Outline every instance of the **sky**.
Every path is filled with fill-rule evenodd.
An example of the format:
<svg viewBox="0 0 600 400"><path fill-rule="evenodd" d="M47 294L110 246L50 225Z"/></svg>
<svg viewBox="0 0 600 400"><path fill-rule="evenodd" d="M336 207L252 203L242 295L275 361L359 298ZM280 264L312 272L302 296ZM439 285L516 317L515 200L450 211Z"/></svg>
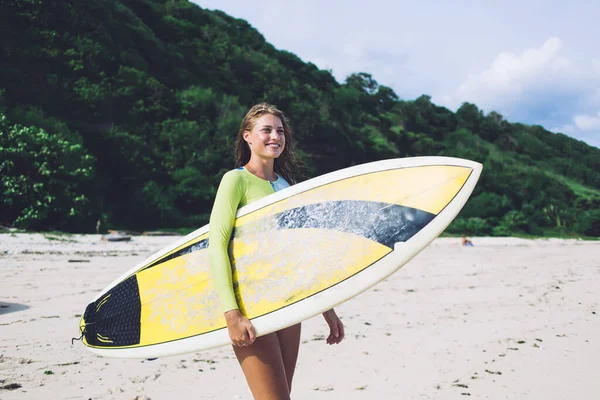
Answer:
<svg viewBox="0 0 600 400"><path fill-rule="evenodd" d="M369 72L379 84L391 87L403 100L412 100L423 94L431 96L433 102L455 111L464 102L474 103L486 113L493 111L501 113L508 121L540 125L553 132L560 132L600 148L600 25L600 2L596 0L551 1L533 0L430 1L380 0L361 1L349 0L252 0L192 0L203 8L221 10L230 15L247 21L278 49L292 52L306 62L312 62L320 68L330 70L339 82L354 72Z"/></svg>

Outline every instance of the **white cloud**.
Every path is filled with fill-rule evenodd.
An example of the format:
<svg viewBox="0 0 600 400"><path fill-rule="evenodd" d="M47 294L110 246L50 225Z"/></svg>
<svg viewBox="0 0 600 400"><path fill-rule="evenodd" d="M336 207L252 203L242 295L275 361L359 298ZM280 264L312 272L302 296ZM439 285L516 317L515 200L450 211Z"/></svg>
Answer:
<svg viewBox="0 0 600 400"><path fill-rule="evenodd" d="M576 132L577 130L574 125L570 124L566 124L561 127L557 127L553 128L550 129L551 132L557 132L567 134L572 134Z"/></svg>
<svg viewBox="0 0 600 400"><path fill-rule="evenodd" d="M467 80L460 85L452 97L454 106L466 101L475 103L485 108L492 108L496 107L501 109L514 102L521 96L525 95L527 91L536 90L569 74L573 64L569 59L559 54L563 44L558 37L551 37L539 48L528 49L519 54L505 52L498 55L489 68L478 74L471 75Z"/></svg>
<svg viewBox="0 0 600 400"><path fill-rule="evenodd" d="M578 115L574 117L574 122L576 127L584 131L592 131L596 130L600 131L600 111L597 116L583 115Z"/></svg>

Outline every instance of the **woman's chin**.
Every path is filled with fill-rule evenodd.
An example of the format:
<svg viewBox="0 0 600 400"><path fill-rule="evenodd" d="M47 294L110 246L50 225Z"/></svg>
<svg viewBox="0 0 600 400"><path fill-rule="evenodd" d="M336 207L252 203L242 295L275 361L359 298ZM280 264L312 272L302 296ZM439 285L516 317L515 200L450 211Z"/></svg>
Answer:
<svg viewBox="0 0 600 400"><path fill-rule="evenodd" d="M282 152L280 151L272 151L265 155L266 157L275 159L279 157L280 156Z"/></svg>

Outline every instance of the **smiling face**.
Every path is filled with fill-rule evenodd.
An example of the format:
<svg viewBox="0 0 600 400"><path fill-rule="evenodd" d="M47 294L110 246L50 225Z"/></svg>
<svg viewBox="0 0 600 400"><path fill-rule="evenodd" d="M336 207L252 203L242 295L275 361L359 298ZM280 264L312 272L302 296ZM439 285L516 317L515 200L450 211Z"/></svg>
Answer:
<svg viewBox="0 0 600 400"><path fill-rule="evenodd" d="M263 115L255 121L254 125L251 130L246 130L243 135L244 139L248 144L250 148L252 156L267 159L274 159L279 157L282 153L285 147L285 136L283 122L276 116L268 113Z"/></svg>

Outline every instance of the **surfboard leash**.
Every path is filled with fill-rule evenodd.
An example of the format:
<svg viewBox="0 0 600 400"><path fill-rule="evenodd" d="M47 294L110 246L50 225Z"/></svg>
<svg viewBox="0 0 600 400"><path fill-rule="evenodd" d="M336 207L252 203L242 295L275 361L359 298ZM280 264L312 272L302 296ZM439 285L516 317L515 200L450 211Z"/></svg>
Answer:
<svg viewBox="0 0 600 400"><path fill-rule="evenodd" d="M80 326L80 330L81 336L78 338L72 338L71 340L72 346L74 343L74 341L79 340L77 341L82 341L86 333L87 333L86 328L88 324L87 323L83 326ZM93 324L92 322L90 325Z"/></svg>

